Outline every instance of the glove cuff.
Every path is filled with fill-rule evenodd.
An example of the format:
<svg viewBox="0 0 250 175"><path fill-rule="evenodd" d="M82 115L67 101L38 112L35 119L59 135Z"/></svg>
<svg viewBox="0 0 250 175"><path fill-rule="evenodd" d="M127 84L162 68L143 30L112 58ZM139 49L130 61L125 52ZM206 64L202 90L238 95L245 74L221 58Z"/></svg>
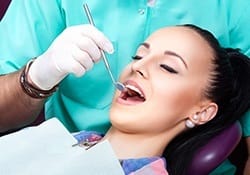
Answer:
<svg viewBox="0 0 250 175"><path fill-rule="evenodd" d="M52 89L48 90L42 90L36 87L34 87L30 82L29 84L27 74L28 72L30 67L34 61L34 59L31 59L26 65L24 69L22 71L20 77L20 81L19 81L22 88L24 92L28 95L33 98L41 99L46 98L50 96L58 89L58 85L54 86Z"/></svg>

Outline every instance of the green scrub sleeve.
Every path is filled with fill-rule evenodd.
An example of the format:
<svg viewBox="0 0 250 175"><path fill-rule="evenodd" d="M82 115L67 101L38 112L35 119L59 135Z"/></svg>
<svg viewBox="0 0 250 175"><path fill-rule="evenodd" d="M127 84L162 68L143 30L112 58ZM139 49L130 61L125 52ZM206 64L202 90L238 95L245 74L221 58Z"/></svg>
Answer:
<svg viewBox="0 0 250 175"><path fill-rule="evenodd" d="M63 11L60 7L60 0L54 0L53 1L47 0L39 0L35 1L25 0L20 1L12 1L5 15L0 23L0 36L1 40L0 44L0 48L3 52L0 53L0 74L8 73L16 70L23 66L31 58L35 57L39 55L46 50L54 39L65 27L65 21Z"/></svg>

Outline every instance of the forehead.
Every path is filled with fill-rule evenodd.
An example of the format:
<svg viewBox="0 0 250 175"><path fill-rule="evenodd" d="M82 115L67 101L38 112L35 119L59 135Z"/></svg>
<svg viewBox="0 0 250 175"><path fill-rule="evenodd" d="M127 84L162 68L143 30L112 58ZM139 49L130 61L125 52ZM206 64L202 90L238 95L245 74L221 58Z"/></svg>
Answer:
<svg viewBox="0 0 250 175"><path fill-rule="evenodd" d="M212 59L213 57L213 52L207 41L195 31L194 30L187 27L181 26L177 26L175 27L169 27L163 28L158 30L148 37L148 39L144 42L149 43L150 47L150 50L157 52L163 52L166 50L174 51L183 57L187 59L186 61L189 62L191 58L195 61L202 61L206 60L207 61Z"/></svg>
<svg viewBox="0 0 250 175"><path fill-rule="evenodd" d="M206 41L202 36L192 29L187 27L181 26L177 26L173 27L167 27L160 29L156 31L150 36L148 38L146 41L147 41L155 43L160 43L164 44L171 43L172 45L181 43L182 45L191 46L194 48L204 47L206 47L206 49L211 49Z"/></svg>

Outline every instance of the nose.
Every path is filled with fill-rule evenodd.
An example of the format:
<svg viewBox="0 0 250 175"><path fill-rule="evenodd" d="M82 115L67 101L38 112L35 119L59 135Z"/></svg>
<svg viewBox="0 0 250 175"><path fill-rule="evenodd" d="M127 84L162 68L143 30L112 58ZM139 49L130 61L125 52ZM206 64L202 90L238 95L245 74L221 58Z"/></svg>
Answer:
<svg viewBox="0 0 250 175"><path fill-rule="evenodd" d="M147 58L143 58L140 60L134 61L131 66L132 72L136 73L139 76L143 78L148 79L149 77L149 71L150 61L148 60L145 59Z"/></svg>

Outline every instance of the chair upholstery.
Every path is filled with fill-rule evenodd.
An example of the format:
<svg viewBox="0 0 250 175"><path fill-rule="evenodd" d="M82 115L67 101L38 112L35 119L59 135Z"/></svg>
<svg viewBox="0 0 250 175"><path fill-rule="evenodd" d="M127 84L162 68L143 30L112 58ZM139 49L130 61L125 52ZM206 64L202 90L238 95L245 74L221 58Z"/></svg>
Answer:
<svg viewBox="0 0 250 175"><path fill-rule="evenodd" d="M3 16L5 13L5 12L7 9L11 0L0 0L0 20L1 20Z"/></svg>
<svg viewBox="0 0 250 175"><path fill-rule="evenodd" d="M209 141L209 142L196 152L190 166L189 167L187 173L187 175L206 175L213 171L216 167L220 165L232 152L236 147L240 141L242 134L242 129L239 122L236 122L224 130L218 135L210 140Z"/></svg>

